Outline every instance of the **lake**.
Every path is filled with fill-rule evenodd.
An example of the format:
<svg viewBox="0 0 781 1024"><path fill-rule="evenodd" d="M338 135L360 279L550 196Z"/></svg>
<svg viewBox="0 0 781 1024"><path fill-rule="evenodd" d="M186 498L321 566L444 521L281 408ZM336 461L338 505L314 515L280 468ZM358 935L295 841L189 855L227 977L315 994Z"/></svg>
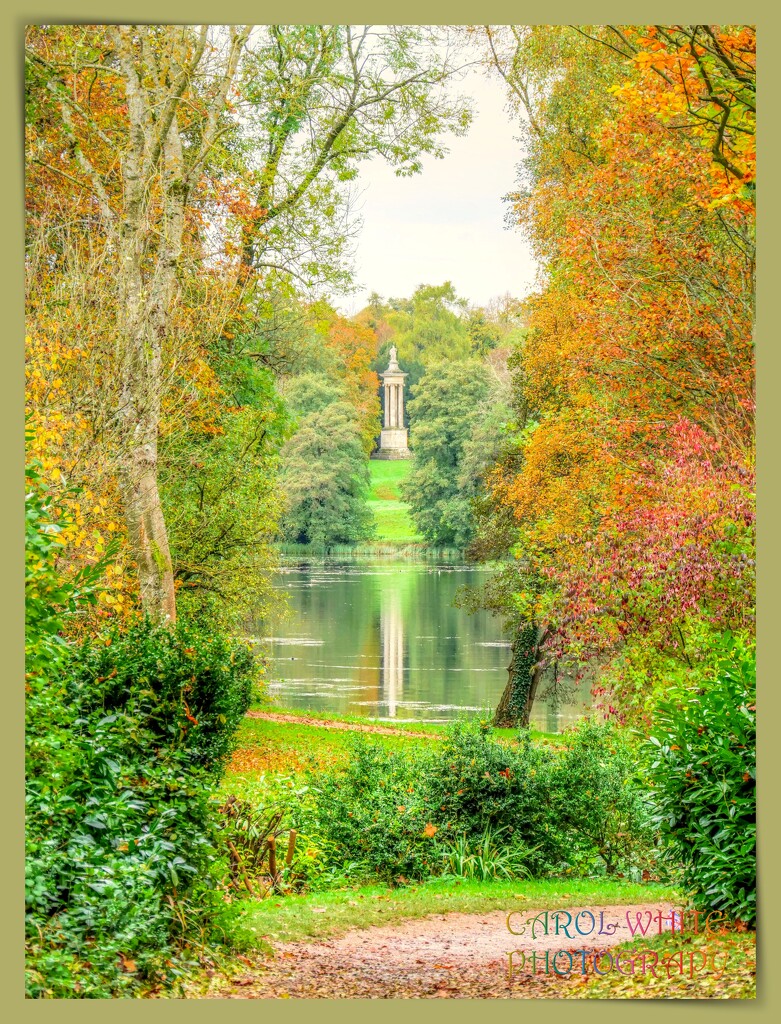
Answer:
<svg viewBox="0 0 781 1024"><path fill-rule="evenodd" d="M288 595L288 613L265 623L252 623L252 632L268 651L270 694L284 707L400 721L445 722L467 713L491 715L506 683L511 648L503 635L500 621L485 611L471 613L453 604L459 588L478 587L486 580L488 569L466 565L342 559L288 563L279 571L275 587ZM582 684L557 697L537 699L531 723L543 731L558 732L582 713L589 702L588 685Z"/></svg>

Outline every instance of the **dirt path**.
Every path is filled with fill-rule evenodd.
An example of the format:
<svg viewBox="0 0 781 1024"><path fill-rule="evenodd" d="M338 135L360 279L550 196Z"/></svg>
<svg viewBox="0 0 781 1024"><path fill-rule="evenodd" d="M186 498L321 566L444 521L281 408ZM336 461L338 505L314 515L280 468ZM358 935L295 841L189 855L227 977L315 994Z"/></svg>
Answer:
<svg viewBox="0 0 781 1024"><path fill-rule="evenodd" d="M411 731L371 724L354 723L335 721L313 717L270 712L254 711L247 711L246 717L286 723L301 724L342 731L355 731L378 734L431 739L440 739L437 734Z"/></svg>
<svg viewBox="0 0 781 1024"><path fill-rule="evenodd" d="M353 931L331 940L277 944L274 959L246 958L247 973L215 986L209 996L215 998L571 998L583 983L581 950L587 950L585 961L590 974L594 970L588 953L611 948L632 937L626 919L652 921L648 935L659 933L655 914L670 915L670 904L582 907L560 911L558 935L552 911L548 916L548 934L541 934L544 924L539 920L533 938L529 922L546 908L514 910L510 925L518 933L526 922L525 935L510 934L507 911L472 914L453 913ZM551 959L559 950L573 953L573 973L558 977L550 966L545 974L545 953ZM536 974L514 954L514 977L508 978L508 954L515 949L538 954ZM556 961L560 971L568 971L570 957L563 952ZM587 935L578 935L574 922L579 911L578 924ZM589 913L595 917L593 932Z"/></svg>

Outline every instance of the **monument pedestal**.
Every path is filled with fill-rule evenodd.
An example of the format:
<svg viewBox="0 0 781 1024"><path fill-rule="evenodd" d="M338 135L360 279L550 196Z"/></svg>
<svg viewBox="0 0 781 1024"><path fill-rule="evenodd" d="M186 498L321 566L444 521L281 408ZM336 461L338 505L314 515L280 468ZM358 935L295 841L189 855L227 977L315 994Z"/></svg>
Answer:
<svg viewBox="0 0 781 1024"><path fill-rule="evenodd" d="M398 367L396 347L392 345L388 369L382 374L384 393L384 422L381 432L379 450L371 457L379 459L406 459L411 457L408 445L408 431L404 426L404 387L407 374Z"/></svg>
<svg viewBox="0 0 781 1024"><path fill-rule="evenodd" d="M404 428L383 428L381 432L379 450L372 456L377 459L406 459L411 458L411 453L408 447L408 430Z"/></svg>

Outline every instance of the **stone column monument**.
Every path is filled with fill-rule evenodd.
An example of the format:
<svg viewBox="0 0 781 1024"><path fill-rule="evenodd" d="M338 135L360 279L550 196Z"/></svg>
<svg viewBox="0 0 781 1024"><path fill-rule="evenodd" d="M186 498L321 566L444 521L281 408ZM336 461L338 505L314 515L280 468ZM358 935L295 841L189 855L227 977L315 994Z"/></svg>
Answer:
<svg viewBox="0 0 781 1024"><path fill-rule="evenodd" d="M388 369L380 375L383 379L384 397L384 418L379 449L374 457L382 459L400 459L409 458L411 454L408 447L408 432L404 425L404 389L407 373L401 371L398 363L396 346L390 348L390 358Z"/></svg>

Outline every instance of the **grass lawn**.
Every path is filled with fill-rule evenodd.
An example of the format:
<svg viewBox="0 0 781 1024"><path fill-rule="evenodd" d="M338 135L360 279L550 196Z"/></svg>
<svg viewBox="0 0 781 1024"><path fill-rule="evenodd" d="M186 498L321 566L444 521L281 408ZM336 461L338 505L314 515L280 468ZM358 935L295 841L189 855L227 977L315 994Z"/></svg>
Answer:
<svg viewBox="0 0 781 1024"><path fill-rule="evenodd" d="M271 943L322 938L343 934L350 929L420 918L428 915L457 912L478 913L493 910L516 910L525 906L543 906L548 909L579 905L665 902L679 897L674 889L661 885L597 879L567 879L519 880L482 882L468 879L437 879L392 889L379 884L266 899L248 907L247 925L260 939Z"/></svg>
<svg viewBox="0 0 781 1024"><path fill-rule="evenodd" d="M315 770L345 761L355 732L302 722L283 722L263 719L247 718L241 724L238 735L238 744L228 768L223 787L239 796L261 774L295 775L309 769ZM382 728L393 728L393 735L371 733L371 738L389 749L398 749L411 744L424 744L441 739L447 726L422 723L406 723L396 726L382 721ZM355 716L327 716L327 721L372 727L372 720ZM493 734L500 740L510 743L517 741L517 731L512 729L497 729ZM556 735L532 731L532 738L556 742ZM291 716L304 717L309 713L264 707ZM428 734L430 739L406 735L410 732ZM315 716L326 720L324 715Z"/></svg>
<svg viewBox="0 0 781 1024"><path fill-rule="evenodd" d="M376 540L400 543L420 543L423 539L417 532L409 515L408 507L401 499L400 487L403 480L409 475L411 464L408 460L374 460L370 460L371 486L368 503L377 523Z"/></svg>
<svg viewBox="0 0 781 1024"><path fill-rule="evenodd" d="M350 745L356 733L352 731L332 729L303 723L248 718L243 721L239 730L237 748L229 765L224 785L236 792L235 782L241 777L270 773L292 775L310 769L317 770L346 760ZM437 741L438 734L432 732L430 740L407 736L400 729L397 735L376 734L371 737L387 749L399 749L407 745Z"/></svg>

